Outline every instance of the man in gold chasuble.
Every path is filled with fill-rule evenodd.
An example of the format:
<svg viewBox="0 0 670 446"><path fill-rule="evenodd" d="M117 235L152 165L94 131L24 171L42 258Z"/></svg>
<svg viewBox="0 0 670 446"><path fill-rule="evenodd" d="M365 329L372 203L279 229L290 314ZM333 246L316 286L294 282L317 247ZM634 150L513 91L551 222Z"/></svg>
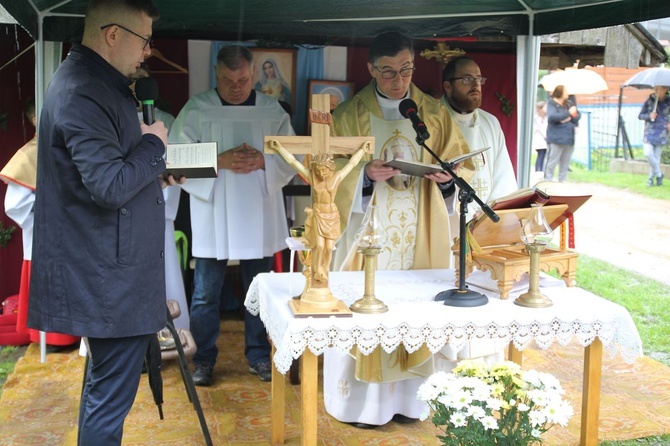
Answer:
<svg viewBox="0 0 670 446"><path fill-rule="evenodd" d="M432 97L422 92L411 82L414 69L414 51L411 39L399 33L389 32L377 36L371 44L367 68L373 79L366 87L334 110L334 133L338 136L375 136L375 156L362 160L340 185L336 199L341 215L344 232L335 252L334 269L360 270L363 266L362 256L357 253L353 238L361 223L367 204L372 203L379 207L383 225L389 236L389 242L378 258L378 269L406 270L450 267L452 238L448 220L448 210L453 211L455 186L449 173L427 174L424 178L400 176L400 171L382 165L393 158L432 163L437 162L415 142L416 134L410 121L400 114L398 106L403 99L410 98L417 104L419 116L423 119L432 137L425 142L443 161L469 151L467 144L453 120L443 106ZM324 398L327 411L338 420L363 427L416 418L423 412L425 406L416 399L417 388L433 370L430 352L425 346L410 356L402 346L389 355L380 348L366 357L352 349L351 356L334 350L326 351L324 362ZM456 172L466 180L472 175L474 166L469 160ZM364 361L356 367L356 360Z"/></svg>

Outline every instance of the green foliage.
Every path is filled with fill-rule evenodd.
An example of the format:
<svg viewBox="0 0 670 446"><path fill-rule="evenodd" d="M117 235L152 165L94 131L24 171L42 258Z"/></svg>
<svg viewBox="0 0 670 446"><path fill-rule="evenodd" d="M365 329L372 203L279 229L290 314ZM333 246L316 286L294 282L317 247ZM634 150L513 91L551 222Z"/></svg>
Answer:
<svg viewBox="0 0 670 446"><path fill-rule="evenodd" d="M10 226L7 228L5 228L3 223L4 222L0 221L0 247L5 248L11 239L12 237L12 233L16 230L16 226Z"/></svg>
<svg viewBox="0 0 670 446"><path fill-rule="evenodd" d="M661 154L661 163L664 164L670 164L670 144L669 144L667 145L666 145Z"/></svg>
<svg viewBox="0 0 670 446"><path fill-rule="evenodd" d="M0 384L4 383L9 375L13 372L15 364L18 358L18 354L19 350L17 347L9 346L0 346Z"/></svg>
<svg viewBox="0 0 670 446"><path fill-rule="evenodd" d="M506 116L511 117L512 113L514 109L514 103L503 94L499 92L495 92L496 97L500 100L501 104L501 110Z"/></svg>

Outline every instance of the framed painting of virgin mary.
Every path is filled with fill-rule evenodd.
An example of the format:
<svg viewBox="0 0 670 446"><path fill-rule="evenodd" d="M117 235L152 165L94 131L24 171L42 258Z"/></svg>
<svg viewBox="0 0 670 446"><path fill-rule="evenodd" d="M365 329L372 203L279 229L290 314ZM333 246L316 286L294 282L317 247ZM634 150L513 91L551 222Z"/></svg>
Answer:
<svg viewBox="0 0 670 446"><path fill-rule="evenodd" d="M291 110L295 110L295 90L296 68L296 50L290 49L274 49L250 48L254 58L254 89L273 97L279 101L290 105Z"/></svg>

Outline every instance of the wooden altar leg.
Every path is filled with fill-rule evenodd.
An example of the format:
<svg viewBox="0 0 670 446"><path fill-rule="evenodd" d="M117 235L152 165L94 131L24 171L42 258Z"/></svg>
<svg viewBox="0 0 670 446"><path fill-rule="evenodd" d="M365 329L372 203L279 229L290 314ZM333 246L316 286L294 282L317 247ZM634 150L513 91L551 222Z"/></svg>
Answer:
<svg viewBox="0 0 670 446"><path fill-rule="evenodd" d="M601 386L602 350L602 342L597 337L590 345L585 348L584 357L583 391L582 400L581 434L580 441L580 446L596 446L598 441L599 411Z"/></svg>
<svg viewBox="0 0 670 446"><path fill-rule="evenodd" d="M523 353L514 346L513 342L509 342L508 353L508 360L513 362L517 364L521 367L523 366Z"/></svg>
<svg viewBox="0 0 670 446"><path fill-rule="evenodd" d="M318 431L317 421L318 360L317 356L312 353L307 347L301 358L301 400L302 431L301 446L313 446L317 444L317 429Z"/></svg>
<svg viewBox="0 0 670 446"><path fill-rule="evenodd" d="M280 445L284 444L285 423L284 419L285 411L285 395L286 377L279 372L276 368L274 361L271 361L272 365L271 400L271 445ZM276 352L276 347L272 343L272 359Z"/></svg>

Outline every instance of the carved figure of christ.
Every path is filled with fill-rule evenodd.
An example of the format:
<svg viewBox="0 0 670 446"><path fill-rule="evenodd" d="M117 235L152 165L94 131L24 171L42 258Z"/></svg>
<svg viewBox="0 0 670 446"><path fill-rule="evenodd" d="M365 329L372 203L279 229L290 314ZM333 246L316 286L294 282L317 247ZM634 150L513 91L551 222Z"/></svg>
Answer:
<svg viewBox="0 0 670 446"><path fill-rule="evenodd" d="M366 153L374 153L374 137L330 137L330 126L333 118L329 112L329 95L313 95L312 102L314 109L309 110L312 127L312 136L266 136L264 148L266 153L277 153L308 180L312 189L311 195L312 207L306 209L305 238L309 244L305 246L312 251L311 286L301 297L301 301L320 308L328 308L335 300L328 288L328 277L334 244L341 234L339 212L334 201L338 186L344 178L360 161ZM352 155L347 164L339 171L335 171L335 165L332 159L332 154L348 154ZM296 159L294 155L312 154L312 161L309 169Z"/></svg>

